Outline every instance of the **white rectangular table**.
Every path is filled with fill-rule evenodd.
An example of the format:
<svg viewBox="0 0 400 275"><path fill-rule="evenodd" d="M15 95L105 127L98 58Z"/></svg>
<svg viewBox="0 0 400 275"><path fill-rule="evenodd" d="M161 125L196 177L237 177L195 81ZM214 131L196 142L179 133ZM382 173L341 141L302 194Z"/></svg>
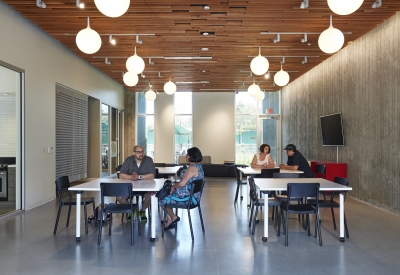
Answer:
<svg viewBox="0 0 400 275"><path fill-rule="evenodd" d="M175 181L176 181L178 177L177 174L178 170L183 167L181 166L175 166L171 167L156 167L158 170L159 174L174 175L175 175Z"/></svg>
<svg viewBox="0 0 400 275"><path fill-rule="evenodd" d="M81 199L81 194L85 191L100 192L100 183L132 183L132 190L136 192L141 191L151 192L155 192L159 191L162 187L164 183L164 179L140 180L135 181L129 180L118 179L104 178L100 178L78 185L69 188L69 190L76 193L77 206L76 209L76 241L80 243L80 234L81 208L79 207ZM158 208L158 203L157 198L153 195L151 198L151 235L150 240L151 242L155 241L155 221L156 211Z"/></svg>
<svg viewBox="0 0 400 275"><path fill-rule="evenodd" d="M330 181L320 178L262 178L255 178L254 180L256 185L262 192L267 191L287 191L287 183L320 183L320 191L351 191L353 188L346 186ZM339 209L340 217L340 241L343 242L345 241L344 234L344 196L342 192L340 192L339 200L340 206L340 211ZM265 203L264 208L264 234L262 240L266 243L268 236L268 203Z"/></svg>
<svg viewBox="0 0 400 275"><path fill-rule="evenodd" d="M241 173L240 178L241 181L243 175L248 175L261 174L261 168L242 167L238 167L238 169ZM305 173L303 171L295 170L288 170L280 169L280 173L290 173L301 174ZM249 187L249 183L247 180L247 196L248 200L250 198ZM265 169L277 169L280 167L275 167L273 168L262 168ZM242 190L240 187L240 197L242 197Z"/></svg>

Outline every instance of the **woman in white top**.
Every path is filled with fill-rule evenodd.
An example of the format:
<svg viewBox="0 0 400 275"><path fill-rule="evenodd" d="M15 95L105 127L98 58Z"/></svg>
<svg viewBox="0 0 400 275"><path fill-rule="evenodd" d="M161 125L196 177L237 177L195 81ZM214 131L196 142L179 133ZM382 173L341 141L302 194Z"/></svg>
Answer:
<svg viewBox="0 0 400 275"><path fill-rule="evenodd" d="M252 168L271 168L275 167L274 161L273 160L269 153L270 153L270 146L267 144L262 144L260 147L260 152L254 155L251 165Z"/></svg>

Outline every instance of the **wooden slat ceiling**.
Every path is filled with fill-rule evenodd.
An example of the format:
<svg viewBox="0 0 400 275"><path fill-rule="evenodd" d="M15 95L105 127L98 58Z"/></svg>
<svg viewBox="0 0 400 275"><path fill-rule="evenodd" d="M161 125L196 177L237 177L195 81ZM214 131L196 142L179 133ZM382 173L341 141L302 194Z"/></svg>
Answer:
<svg viewBox="0 0 400 275"><path fill-rule="evenodd" d="M204 0L198 1L168 0L131 0L129 11L119 18L108 18L98 11L93 1L85 1L85 9L79 9L76 5L76 1L66 1L44 0L47 6L45 9L37 8L35 0L2 0L12 7L85 60L123 85L122 72L126 71L126 59L134 53L134 47L137 46L137 54L143 58L146 64L144 72L145 78L139 77L139 83L134 87L126 87L130 91L148 91L149 81L158 92L163 92L163 86L170 76L173 82L202 82L206 81L210 83L177 84L177 91L225 91L230 92L245 91L255 80L264 91L276 91L281 88L273 85L273 75L280 70L280 62L285 55L284 70L289 72L291 82L331 56L321 51L318 46L318 34L309 34L306 43L301 42L302 34L281 34L279 43L272 42L277 35L272 34L264 35L259 32L321 32L329 27L329 16L333 14L333 26L344 32L352 32L345 35L345 46L366 33L400 10L400 0L384 0L380 8L375 9L371 7L375 0L365 0L360 9L351 15L341 16L334 14L329 8L326 0L309 0L309 9L300 9L301 0L247 0ZM77 48L75 41L76 34L87 26L87 17L90 17L91 27L102 36L102 48L91 56L83 53ZM250 64L252 57L258 55L258 47L261 47L261 54L269 58L271 77L267 80L262 76L250 75ZM198 57L209 56L211 60L168 60L160 57ZM117 34L155 34L155 36L140 36L141 44L136 43L136 36L121 36ZM113 34L118 45L110 45L107 34ZM308 56L306 64L302 64L303 56ZM105 56L111 61L110 65L105 64ZM204 37L201 32L214 33ZM211 8L205 11L203 5L207 5ZM154 65L149 64L150 56ZM210 51L201 51L206 47Z"/></svg>

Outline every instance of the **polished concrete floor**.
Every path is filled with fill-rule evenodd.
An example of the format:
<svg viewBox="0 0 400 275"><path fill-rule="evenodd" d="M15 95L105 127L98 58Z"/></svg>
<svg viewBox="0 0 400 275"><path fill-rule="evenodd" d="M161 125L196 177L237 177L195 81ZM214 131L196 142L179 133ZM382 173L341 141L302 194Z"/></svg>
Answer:
<svg viewBox="0 0 400 275"><path fill-rule="evenodd" d="M321 210L323 246L319 246L316 239L308 236L294 216L289 223L289 246L285 248L283 235L277 237L274 227L270 225L268 243L261 242L263 227L262 221L257 225L255 235L250 235L248 227L248 212L246 200L234 205L233 200L236 184L234 179L208 178L202 200L202 207L206 233L202 233L197 210L192 211L195 239L192 243L186 212L179 213L181 219L177 233L173 231L166 232L165 239L161 238L161 224L157 222L155 243L149 242L149 224L142 225L142 236L138 236L135 226L135 246L130 246L130 225L126 223L121 224L118 215L114 220L112 233L109 237L105 226L101 246L97 245L97 228L89 224L89 235L84 235L84 223L81 228L82 240L79 244L75 242L75 215L73 210L70 227L65 227L67 209L63 209L57 235L52 235L57 209L55 200L19 215L0 221L0 274L182 274L400 274L400 217L395 215L349 198L346 202L346 213L351 237L344 243L339 242L338 232L333 230L330 212Z"/></svg>

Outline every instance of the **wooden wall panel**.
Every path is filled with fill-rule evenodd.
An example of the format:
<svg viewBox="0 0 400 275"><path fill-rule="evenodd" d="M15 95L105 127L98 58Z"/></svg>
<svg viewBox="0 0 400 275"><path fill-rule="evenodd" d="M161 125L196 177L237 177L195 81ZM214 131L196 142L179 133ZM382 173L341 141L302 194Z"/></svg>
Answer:
<svg viewBox="0 0 400 275"><path fill-rule="evenodd" d="M133 148L136 144L136 133L135 131L136 127L135 110L136 106L135 104L136 100L135 93L130 92L125 90L124 95L125 106L124 109L124 160L133 154Z"/></svg>
<svg viewBox="0 0 400 275"><path fill-rule="evenodd" d="M322 142L319 116L328 114L342 112L343 118L345 141L345 147L339 147L339 161L348 163L348 180L353 189L350 196L396 213L400 213L400 159L399 155L400 147L400 129L399 125L400 111L400 12L351 44L284 88L282 94L282 108L283 120L282 131L283 145L293 142L308 159L336 161L336 147L323 147ZM287 159L284 153L283 160Z"/></svg>

